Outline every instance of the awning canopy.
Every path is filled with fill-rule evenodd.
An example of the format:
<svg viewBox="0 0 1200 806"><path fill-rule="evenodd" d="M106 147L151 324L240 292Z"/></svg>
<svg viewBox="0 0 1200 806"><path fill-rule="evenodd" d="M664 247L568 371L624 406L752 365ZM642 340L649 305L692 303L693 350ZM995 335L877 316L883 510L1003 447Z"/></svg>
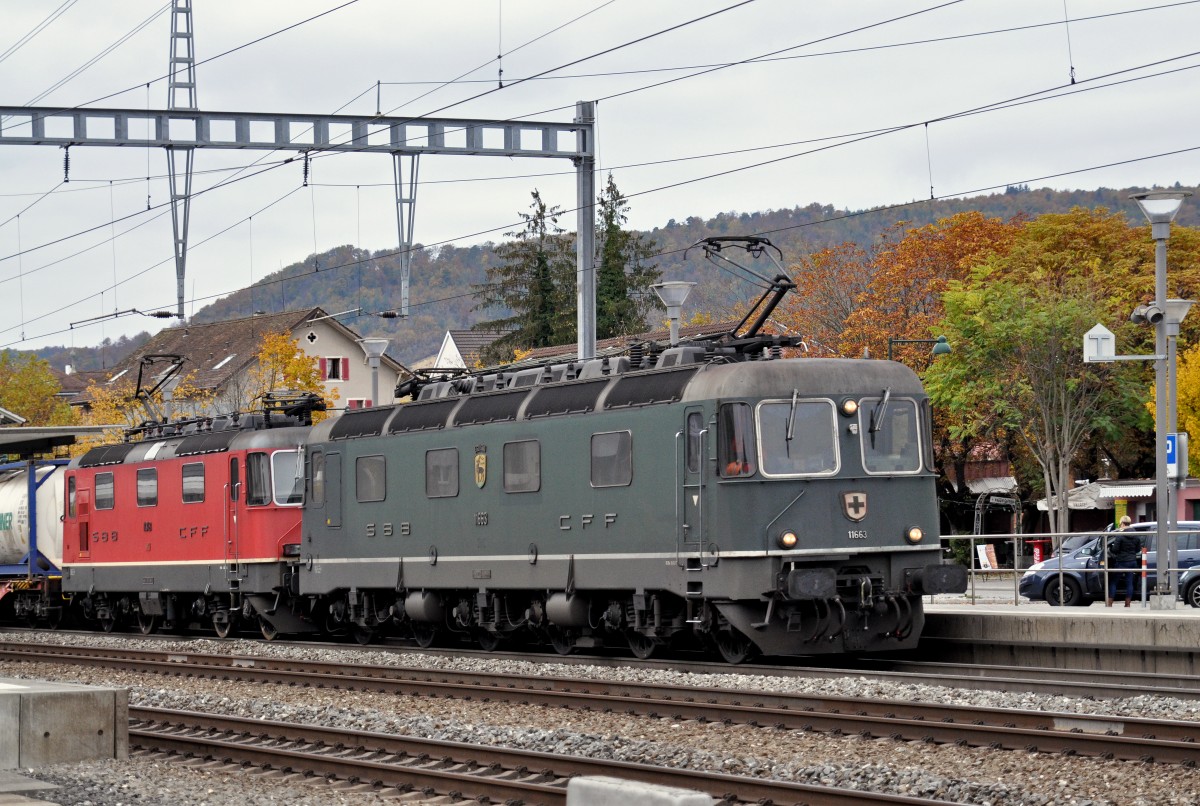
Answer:
<svg viewBox="0 0 1200 806"><path fill-rule="evenodd" d="M1118 485L1102 487L1098 492L1097 497L1101 498L1114 499L1141 498L1150 497L1155 494L1155 486L1152 484L1143 484L1139 485Z"/></svg>

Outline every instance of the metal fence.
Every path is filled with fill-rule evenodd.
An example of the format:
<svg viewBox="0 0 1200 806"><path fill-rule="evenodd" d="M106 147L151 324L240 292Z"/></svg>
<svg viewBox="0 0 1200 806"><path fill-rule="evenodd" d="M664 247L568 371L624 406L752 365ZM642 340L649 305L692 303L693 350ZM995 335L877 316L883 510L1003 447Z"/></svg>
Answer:
<svg viewBox="0 0 1200 806"><path fill-rule="evenodd" d="M1147 566L1146 548L1142 549L1140 566L1133 569L1110 569L1108 561L1108 539L1100 541L1094 567L1081 567L1074 561L1067 561L1066 557L1099 537L1115 537L1119 531L1089 531L1087 532L965 535L947 535L940 538L943 551L948 560L963 561L961 547L966 543L969 585L966 595L973 605L981 598L976 582L1002 580L1010 582L1011 604L1029 604L1033 601L1022 596L1019 589L1021 577L1037 562L1045 562L1040 571L1056 574L1057 580L1046 585L1058 584L1058 601L1062 601L1068 577L1077 575L1086 579L1090 575L1103 576L1099 581L1102 593L1109 591L1110 574L1134 573L1138 601L1145 605L1153 591L1148 588L1148 573L1157 569ZM1187 568L1176 565L1168 567L1171 596L1179 597L1179 577ZM1170 535L1192 534L1195 530L1175 530ZM1153 537L1154 532L1136 532L1140 538ZM988 593L994 598L996 591L993 587ZM1058 551L1062 545L1068 546L1065 551Z"/></svg>

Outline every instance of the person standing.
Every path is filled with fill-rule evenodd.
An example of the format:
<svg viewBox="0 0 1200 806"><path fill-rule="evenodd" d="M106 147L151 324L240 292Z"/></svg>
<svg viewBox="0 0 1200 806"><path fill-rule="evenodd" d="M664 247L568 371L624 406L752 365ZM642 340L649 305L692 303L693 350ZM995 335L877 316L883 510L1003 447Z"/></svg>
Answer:
<svg viewBox="0 0 1200 806"><path fill-rule="evenodd" d="M1137 534L1127 530L1131 523L1129 516L1123 516L1120 522L1120 530L1116 537L1110 540L1108 548L1108 563L1109 571L1108 596L1106 602L1106 607L1112 607L1116 595L1118 584L1123 578L1125 583L1125 606L1130 608L1135 577L1142 546L1141 540Z"/></svg>

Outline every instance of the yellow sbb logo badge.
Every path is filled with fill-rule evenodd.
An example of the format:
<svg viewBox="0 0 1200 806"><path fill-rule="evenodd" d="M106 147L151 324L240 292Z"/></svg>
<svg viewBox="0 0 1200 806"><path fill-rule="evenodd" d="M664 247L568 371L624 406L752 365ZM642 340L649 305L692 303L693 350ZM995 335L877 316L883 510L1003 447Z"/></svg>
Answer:
<svg viewBox="0 0 1200 806"><path fill-rule="evenodd" d="M485 486L487 478L487 455L481 453L474 456L474 479L477 487L482 489Z"/></svg>

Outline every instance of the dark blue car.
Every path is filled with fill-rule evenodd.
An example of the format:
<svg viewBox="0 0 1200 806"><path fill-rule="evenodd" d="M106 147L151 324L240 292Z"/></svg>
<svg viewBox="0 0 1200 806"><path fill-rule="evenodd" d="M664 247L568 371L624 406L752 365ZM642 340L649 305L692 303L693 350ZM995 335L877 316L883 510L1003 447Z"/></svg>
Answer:
<svg viewBox="0 0 1200 806"><path fill-rule="evenodd" d="M1031 566L1020 579L1019 592L1030 600L1044 600L1053 606L1084 606L1106 598L1103 538L1111 540L1116 534L1110 532L1093 536L1077 548L1068 550L1057 556ZM1194 572L1187 570L1200 565L1200 521L1180 521L1177 529L1190 531L1175 536L1178 542L1178 567L1186 570L1180 582L1185 601L1200 608L1200 567ZM1146 590L1151 591L1156 581L1155 571L1157 558L1155 548L1157 523L1153 522L1134 524L1128 531L1140 533L1145 548L1147 569ZM1139 573L1135 578L1135 598L1140 598L1142 577ZM1189 588L1194 601L1188 598Z"/></svg>

